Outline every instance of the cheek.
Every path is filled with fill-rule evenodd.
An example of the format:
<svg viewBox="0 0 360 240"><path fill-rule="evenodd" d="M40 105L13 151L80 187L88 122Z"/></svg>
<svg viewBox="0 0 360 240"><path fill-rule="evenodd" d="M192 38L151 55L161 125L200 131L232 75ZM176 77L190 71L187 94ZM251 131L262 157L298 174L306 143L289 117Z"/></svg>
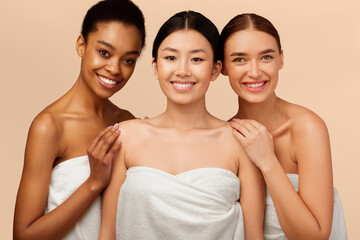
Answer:
<svg viewBox="0 0 360 240"><path fill-rule="evenodd" d="M208 81L210 82L212 75L213 69L213 65L203 65L205 66L197 67L197 66L192 68L191 71L193 75L197 76L198 79L201 79L205 81L209 80Z"/></svg>
<svg viewBox="0 0 360 240"><path fill-rule="evenodd" d="M160 62L158 62L157 69L157 73L159 80L161 80L168 77L171 73L175 71L176 67L174 64L163 64Z"/></svg>
<svg viewBox="0 0 360 240"><path fill-rule="evenodd" d="M86 65L87 66L91 68L95 68L100 66L103 65L103 60L99 57L95 55L97 54L88 54L84 56L84 58Z"/></svg>
<svg viewBox="0 0 360 240"><path fill-rule="evenodd" d="M279 69L278 65L274 64L272 65L266 66L268 67L263 69L265 70L263 70L269 77L276 78L278 77Z"/></svg>
<svg viewBox="0 0 360 240"><path fill-rule="evenodd" d="M243 78L246 73L245 69L241 68L243 67L235 66L230 66L227 68L229 80L232 83L238 82Z"/></svg>

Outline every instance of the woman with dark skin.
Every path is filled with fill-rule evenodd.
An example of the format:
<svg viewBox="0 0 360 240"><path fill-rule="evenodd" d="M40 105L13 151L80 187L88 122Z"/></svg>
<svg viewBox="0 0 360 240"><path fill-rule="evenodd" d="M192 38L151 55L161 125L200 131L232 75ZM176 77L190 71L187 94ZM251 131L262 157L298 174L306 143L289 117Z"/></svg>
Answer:
<svg viewBox="0 0 360 240"><path fill-rule="evenodd" d="M29 132L26 146L23 172L16 202L13 233L15 239L97 239L100 225L101 211L100 193L109 184L113 157L119 151L121 143L116 140L120 133L117 122L135 118L129 111L118 108L108 99L123 87L132 75L137 60L144 45L145 36L144 19L140 9L130 1L105 0L97 3L89 9L84 20L81 33L76 42L76 50L81 59L80 73L74 85L66 94L39 113L32 123Z"/></svg>
<svg viewBox="0 0 360 240"><path fill-rule="evenodd" d="M278 32L268 20L255 14L242 14L233 18L224 28L221 34L224 51L223 68L222 72L229 77L231 86L238 96L238 110L231 122L234 135L242 144L251 160L257 165L264 177L267 187L266 206L264 226L264 238L281 240L286 239L338 239L346 239L346 229L340 201L336 191L333 191L333 179L329 137L325 123L321 118L311 111L303 107L287 102L276 95L275 90L278 80L279 71L284 65L283 53Z"/></svg>

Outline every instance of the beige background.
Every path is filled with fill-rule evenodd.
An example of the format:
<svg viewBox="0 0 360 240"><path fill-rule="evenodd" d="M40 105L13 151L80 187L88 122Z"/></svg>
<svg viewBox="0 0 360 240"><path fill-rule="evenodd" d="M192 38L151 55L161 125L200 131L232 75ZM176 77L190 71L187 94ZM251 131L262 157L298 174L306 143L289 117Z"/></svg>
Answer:
<svg viewBox="0 0 360 240"><path fill-rule="evenodd" d="M249 1L239 0L134 0L143 11L146 19L147 35L147 45L132 77L127 86L113 97L113 101L118 105L129 110L138 116L154 116L164 110L164 98L152 74L150 66L151 45L157 30L163 22L177 11L190 9L200 11L214 21L220 30L235 15L244 12L255 12L268 18L277 27L281 37L285 55L285 66L281 72L277 94L287 100L312 109L327 122L331 138L334 175L334 183L338 190L342 201L348 228L349 239L357 239L360 235L359 221L360 215L359 194L360 146L360 115L359 111L360 95L359 59L360 55L360 6L357 0L311 0L297 1L275 0L253 0ZM28 129L32 120L39 111L66 92L72 85L78 74L80 61L75 52L75 43L85 11L97 0L65 0L61 1L33 0L6 1L2 0L0 4L0 29L1 105L0 144L1 150L0 185L1 193L0 203L1 221L0 239L11 239L14 203L22 169L24 148ZM226 120L236 112L236 98L225 77L220 77L212 85L208 94L208 109L215 115Z"/></svg>

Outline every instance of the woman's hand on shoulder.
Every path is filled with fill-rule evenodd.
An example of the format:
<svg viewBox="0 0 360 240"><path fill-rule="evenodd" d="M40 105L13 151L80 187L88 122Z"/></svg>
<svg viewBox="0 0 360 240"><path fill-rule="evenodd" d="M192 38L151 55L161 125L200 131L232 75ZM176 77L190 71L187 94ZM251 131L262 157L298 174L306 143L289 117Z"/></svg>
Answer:
<svg viewBox="0 0 360 240"><path fill-rule="evenodd" d="M276 159L274 151L274 145L272 136L263 125L254 120L242 119L234 119L229 123L233 129L233 134L235 137L242 145L246 151L249 157L254 163L258 167L261 169L267 165L267 164L271 164L270 160Z"/></svg>
<svg viewBox="0 0 360 240"><path fill-rule="evenodd" d="M118 122L114 126L110 126L105 129L96 136L87 150L88 158L89 156L90 174L88 180L91 184L93 190L97 191L101 190L107 186L110 180L112 164L113 160L118 153L121 147L121 140L119 140L120 132Z"/></svg>
<svg viewBox="0 0 360 240"><path fill-rule="evenodd" d="M142 120L134 119L124 121L108 127L98 134L92 142L87 151L89 159L90 169L90 175L88 180L95 191L101 191L108 185L110 181L113 163L119 157L120 151L123 146L122 142L125 138L125 142L129 141L132 134L138 125Z"/></svg>

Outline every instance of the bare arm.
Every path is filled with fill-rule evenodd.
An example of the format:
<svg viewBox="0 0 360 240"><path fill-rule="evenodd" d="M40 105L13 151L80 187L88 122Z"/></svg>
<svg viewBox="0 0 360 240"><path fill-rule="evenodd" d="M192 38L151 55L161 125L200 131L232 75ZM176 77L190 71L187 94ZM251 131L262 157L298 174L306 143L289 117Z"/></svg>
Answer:
<svg viewBox="0 0 360 240"><path fill-rule="evenodd" d="M255 121L249 120L237 120L231 124L236 130L234 134L244 146L252 161L258 166L262 173L274 203L278 218L282 228L287 237L293 239L328 239L331 229L331 225L333 206L333 196L332 173L330 146L328 134L326 127L322 120L314 115L304 120L299 121L294 127L293 135L295 152L295 157L298 163L299 183L299 193L296 192L285 173L275 155L272 137L263 126Z"/></svg>
<svg viewBox="0 0 360 240"><path fill-rule="evenodd" d="M60 134L56 127L53 118L48 114L44 114L37 117L30 128L25 152L25 156L23 172L18 192L15 209L13 234L15 239L59 239L67 233L81 217L108 182L110 171L112 155L119 150L119 145L110 145L118 135L115 131L109 128L105 130L97 136L89 150L89 156L91 171L89 178L62 204L57 208L44 216L44 211L46 206L49 186L53 163L58 155L60 139Z"/></svg>
<svg viewBox="0 0 360 240"><path fill-rule="evenodd" d="M245 235L245 239L250 240L258 240L263 239L263 223L265 207L265 185L263 177L261 173L257 167L251 161L247 155L245 151L241 155L239 173L239 177L241 186L240 191L240 201L243 212Z"/></svg>
<svg viewBox="0 0 360 240"><path fill-rule="evenodd" d="M110 183L104 191L102 198L102 211L100 232L99 239L109 240L116 239L116 225L117 203L120 189L126 177L126 172L127 168L125 164L124 155L124 149L123 147L114 159Z"/></svg>

